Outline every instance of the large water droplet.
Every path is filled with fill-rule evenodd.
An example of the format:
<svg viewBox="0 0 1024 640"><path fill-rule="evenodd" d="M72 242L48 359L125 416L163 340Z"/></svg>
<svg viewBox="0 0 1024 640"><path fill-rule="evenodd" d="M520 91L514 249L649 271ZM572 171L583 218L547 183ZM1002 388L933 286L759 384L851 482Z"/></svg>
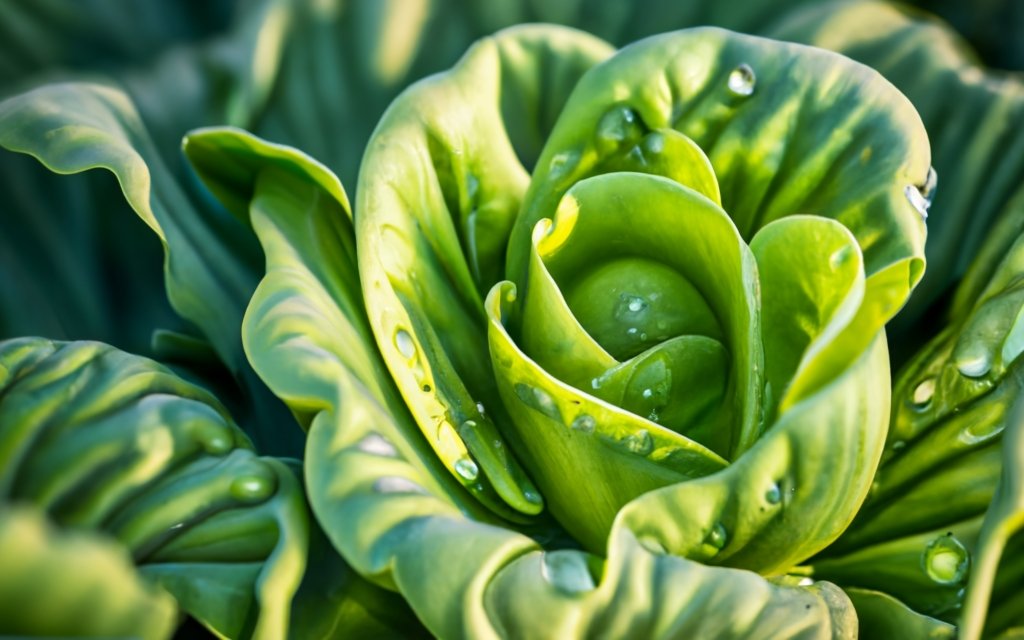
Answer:
<svg viewBox="0 0 1024 640"><path fill-rule="evenodd" d="M830 260L830 265L832 269L838 269L844 265L854 254L852 246L846 245L831 253Z"/></svg>
<svg viewBox="0 0 1024 640"><path fill-rule="evenodd" d="M627 141L638 139L643 133L637 113L626 105L617 105L604 114L597 125L597 133L599 144L615 147Z"/></svg>
<svg viewBox="0 0 1024 640"><path fill-rule="evenodd" d="M579 431L585 433L593 433L596 427L596 420L591 416L587 414L579 414L572 422L570 426L573 430Z"/></svg>
<svg viewBox="0 0 1024 640"><path fill-rule="evenodd" d="M627 450L635 454L645 456L651 453L653 449L653 440L647 429L641 429L636 432L626 437L623 442Z"/></svg>
<svg viewBox="0 0 1024 640"><path fill-rule="evenodd" d="M383 493L427 494L426 490L418 484L406 478L397 476L388 476L377 479L373 485L374 492Z"/></svg>
<svg viewBox="0 0 1024 640"><path fill-rule="evenodd" d="M916 186L912 185L907 185L904 189L904 193L907 199L923 219L927 219L930 203L922 194Z"/></svg>
<svg viewBox="0 0 1024 640"><path fill-rule="evenodd" d="M416 347L412 337L409 332L404 329L399 329L395 334L394 339L395 345L401 355L408 360L414 357L416 353Z"/></svg>
<svg viewBox="0 0 1024 640"><path fill-rule="evenodd" d="M752 95L754 91L756 82L756 76L752 68L748 64L744 63L733 69L728 78L728 88L733 94L744 97Z"/></svg>
<svg viewBox="0 0 1024 640"><path fill-rule="evenodd" d="M768 503L774 505L782 501L782 493L780 487L774 482L768 489L765 494L765 498Z"/></svg>
<svg viewBox="0 0 1024 640"><path fill-rule="evenodd" d="M355 448L361 451L373 455L385 457L397 457L397 451L392 443L379 434L372 432L359 441Z"/></svg>
<svg viewBox="0 0 1024 640"><path fill-rule="evenodd" d="M992 364L991 357L985 352L978 353L961 359L956 362L957 369L962 375L972 378L978 378L984 376L991 370Z"/></svg>
<svg viewBox="0 0 1024 640"><path fill-rule="evenodd" d="M233 480L230 486L230 494L236 499L245 502L259 502L268 499L276 488L276 483L271 477L259 476L243 476Z"/></svg>
<svg viewBox="0 0 1024 640"><path fill-rule="evenodd" d="M914 407L919 410L923 410L929 406L934 395L936 384L936 380L933 376L922 381L915 387L911 397L911 401Z"/></svg>
<svg viewBox="0 0 1024 640"><path fill-rule="evenodd" d="M541 564L541 574L544 580L565 593L578 593L593 590L596 585L587 565L586 558L581 552L570 550L557 550L543 553Z"/></svg>
<svg viewBox="0 0 1024 640"><path fill-rule="evenodd" d="M579 161L579 153L572 151L563 151L553 156L549 166L550 178L555 179L560 178L572 172L576 167Z"/></svg>
<svg viewBox="0 0 1024 640"><path fill-rule="evenodd" d="M479 474L479 469L476 463L471 458L460 458L455 462L454 467L455 472L462 478L467 481L472 482L478 478Z"/></svg>
<svg viewBox="0 0 1024 640"><path fill-rule="evenodd" d="M705 544L716 552L724 548L728 541L728 534L724 525L720 522L712 526L704 541Z"/></svg>
<svg viewBox="0 0 1024 640"><path fill-rule="evenodd" d="M542 389L538 387L533 387L527 384L521 383L517 383L514 388L517 395L526 405L555 420L562 422L561 414L557 405L552 396Z"/></svg>
<svg viewBox="0 0 1024 640"><path fill-rule="evenodd" d="M922 558L923 567L929 578L939 584L946 585L960 584L966 579L970 563L969 554L966 548L956 537L950 533L938 537L931 541L925 549Z"/></svg>

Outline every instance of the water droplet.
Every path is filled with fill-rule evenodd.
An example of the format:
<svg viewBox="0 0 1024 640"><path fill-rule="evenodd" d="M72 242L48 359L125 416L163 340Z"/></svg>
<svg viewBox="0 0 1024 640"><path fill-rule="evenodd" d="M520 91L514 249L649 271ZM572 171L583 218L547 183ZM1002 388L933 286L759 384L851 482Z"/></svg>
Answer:
<svg viewBox="0 0 1024 640"><path fill-rule="evenodd" d="M930 203L914 185L907 185L903 191L907 199L923 219L927 219Z"/></svg>
<svg viewBox="0 0 1024 640"><path fill-rule="evenodd" d="M587 414L580 414L574 419L570 425L571 429L585 433L593 433L596 427L596 420L591 416Z"/></svg>
<svg viewBox="0 0 1024 640"><path fill-rule="evenodd" d="M652 397L653 395L653 390L650 388L644 388L641 394L643 398L648 399Z"/></svg>
<svg viewBox="0 0 1024 640"><path fill-rule="evenodd" d="M929 543L925 549L922 558L922 565L929 578L940 585L953 585L960 584L966 579L969 567L969 553L964 545L952 534L946 534L936 538Z"/></svg>
<svg viewBox="0 0 1024 640"><path fill-rule="evenodd" d="M593 590L596 585L587 565L586 558L581 552L570 550L557 550L543 553L541 561L541 574L543 579L553 586L566 593L579 593Z"/></svg>
<svg viewBox="0 0 1024 640"><path fill-rule="evenodd" d="M708 533L704 541L706 545L717 551L723 549L727 543L728 537L727 531L724 525L719 522L712 527Z"/></svg>
<svg viewBox="0 0 1024 640"><path fill-rule="evenodd" d="M518 382L515 386L515 391L520 400L530 407L554 420L561 422L561 414L557 405L552 396L542 389Z"/></svg>
<svg viewBox="0 0 1024 640"><path fill-rule="evenodd" d="M991 414L983 414L967 424L963 431L959 435L959 440L965 444L972 446L989 441L1000 435L1004 431L1005 423L1005 416L1000 410Z"/></svg>
<svg viewBox="0 0 1024 640"><path fill-rule="evenodd" d="M359 450L372 455L387 457L397 457L397 451L391 442L386 439L378 433L371 432L364 437L355 447Z"/></svg>
<svg viewBox="0 0 1024 640"><path fill-rule="evenodd" d="M542 502L542 498L540 494L533 490L524 490L524 498L529 502L533 504L539 504Z"/></svg>
<svg viewBox="0 0 1024 640"><path fill-rule="evenodd" d="M374 483L373 488L375 492L382 493L423 494L427 494L426 490L418 484L404 477L392 476L378 478Z"/></svg>
<svg viewBox="0 0 1024 640"><path fill-rule="evenodd" d="M731 92L739 96L745 97L753 94L756 82L756 76L753 70L749 65L744 63L739 65L729 74L728 81L728 87Z"/></svg>
<svg viewBox="0 0 1024 640"><path fill-rule="evenodd" d="M234 479L230 486L230 494L236 499L245 502L257 502L265 500L271 496L276 489L276 483L272 477L260 476L244 476Z"/></svg>
<svg viewBox="0 0 1024 640"><path fill-rule="evenodd" d="M395 345L401 355L408 360L414 357L416 353L416 346L410 333L403 329L399 329L395 334L394 339Z"/></svg>
<svg viewBox="0 0 1024 640"><path fill-rule="evenodd" d="M957 361L956 365L959 372L963 375L970 378L978 378L984 376L991 370L992 362L987 353L982 352L975 355L967 357Z"/></svg>
<svg viewBox="0 0 1024 640"><path fill-rule="evenodd" d="M480 402L476 402L476 408L478 412L481 416L485 416L486 412L484 404Z"/></svg>
<svg viewBox="0 0 1024 640"><path fill-rule="evenodd" d="M911 397L912 404L917 410L922 410L928 407L934 395L936 384L935 378L931 377L922 381L915 387Z"/></svg>
<svg viewBox="0 0 1024 640"><path fill-rule="evenodd" d="M652 132L646 136L643 142L644 149L651 155L656 155L662 152L665 146L665 138L663 134L656 132Z"/></svg>
<svg viewBox="0 0 1024 640"><path fill-rule="evenodd" d="M472 482L478 478L479 474L479 469L476 463L471 458L460 458L455 462L454 467L455 472L462 478L467 481Z"/></svg>
<svg viewBox="0 0 1024 640"><path fill-rule="evenodd" d="M623 105L617 105L604 114L597 125L597 133L599 144L616 147L626 141L638 139L643 132L639 122L639 117L633 109Z"/></svg>
<svg viewBox="0 0 1024 640"><path fill-rule="evenodd" d="M601 380L596 377L591 380L591 388L595 390L599 389L601 386Z"/></svg>
<svg viewBox="0 0 1024 640"><path fill-rule="evenodd" d="M628 336L635 336L639 333L639 329L636 327L629 327L626 332Z"/></svg>
<svg viewBox="0 0 1024 640"><path fill-rule="evenodd" d="M853 255L853 249L850 245L845 245L831 254L830 259L830 265L832 269L838 269L844 265Z"/></svg>
<svg viewBox="0 0 1024 640"><path fill-rule="evenodd" d="M552 179L556 179L572 172L579 162L579 153L572 151L563 151L553 156L549 168L550 175Z"/></svg>
<svg viewBox="0 0 1024 640"><path fill-rule="evenodd" d="M230 435L224 432L219 426L213 429L203 429L197 436L203 447L204 451L212 455L222 455L228 453L231 449L233 445L233 441Z"/></svg>
<svg viewBox="0 0 1024 640"><path fill-rule="evenodd" d="M653 449L653 440L647 429L641 429L636 432L626 437L623 442L627 450L635 454L645 456L651 453Z"/></svg>
<svg viewBox="0 0 1024 640"><path fill-rule="evenodd" d="M814 584L814 580L809 577L803 577L797 582L797 586L802 587L809 587Z"/></svg>
<svg viewBox="0 0 1024 640"><path fill-rule="evenodd" d="M930 207L933 201L938 180L937 173L933 167L929 167L925 182L919 190L922 196Z"/></svg>
<svg viewBox="0 0 1024 640"><path fill-rule="evenodd" d="M768 503L775 505L782 501L782 493L780 487L774 482L765 493L765 498Z"/></svg>

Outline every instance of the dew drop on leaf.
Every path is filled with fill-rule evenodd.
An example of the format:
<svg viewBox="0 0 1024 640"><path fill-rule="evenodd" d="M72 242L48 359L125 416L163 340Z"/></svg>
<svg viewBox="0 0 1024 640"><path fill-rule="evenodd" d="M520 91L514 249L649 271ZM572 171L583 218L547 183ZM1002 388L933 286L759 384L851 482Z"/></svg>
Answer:
<svg viewBox="0 0 1024 640"><path fill-rule="evenodd" d="M777 484L773 483L766 492L765 497L766 501L770 504L777 504L781 502L782 496L781 489Z"/></svg>
<svg viewBox="0 0 1024 640"><path fill-rule="evenodd" d="M627 450L638 455L647 456L653 449L653 440L647 429L641 429L640 430L626 437L623 442Z"/></svg>
<svg viewBox="0 0 1024 640"><path fill-rule="evenodd" d="M579 431L585 433L592 433L596 427L596 422L594 418L587 414L579 414L572 422L570 426L573 430Z"/></svg>
<svg viewBox="0 0 1024 640"><path fill-rule="evenodd" d="M938 584L947 585L960 584L966 579L969 567L969 553L964 545L951 533L947 533L932 540L925 549L922 558L923 567L929 578Z"/></svg>
<svg viewBox="0 0 1024 640"><path fill-rule="evenodd" d="M928 407L934 395L936 383L935 377L922 380L915 388L912 394L911 399L912 405L920 411Z"/></svg>
<svg viewBox="0 0 1024 640"><path fill-rule="evenodd" d="M410 359L414 357L416 353L416 347L411 335L404 329L399 329L395 334L394 339L395 345L401 355L406 359Z"/></svg>
<svg viewBox="0 0 1024 640"><path fill-rule="evenodd" d="M717 551L725 547L728 540L728 535L725 526L719 522L712 527L705 539L705 544Z"/></svg>
<svg viewBox="0 0 1024 640"><path fill-rule="evenodd" d="M754 91L756 82L756 76L752 68L748 64L744 63L738 66L729 74L728 81L728 89L735 95L744 97L752 95Z"/></svg>
<svg viewBox="0 0 1024 640"><path fill-rule="evenodd" d="M978 378L983 376L991 370L992 363L990 358L986 353L982 352L959 360L956 364L958 371L963 375L970 378Z"/></svg>
<svg viewBox="0 0 1024 640"><path fill-rule="evenodd" d="M469 458L461 458L455 462L454 467L455 472L462 478L467 481L472 482L476 480L479 475L479 469L476 463Z"/></svg>
<svg viewBox="0 0 1024 640"><path fill-rule="evenodd" d="M236 499L245 502L256 502L265 500L274 492L276 483L271 479L260 476L243 476L232 481L230 488L231 495Z"/></svg>
<svg viewBox="0 0 1024 640"><path fill-rule="evenodd" d="M904 189L904 193L907 199L923 219L927 219L930 202L924 197L919 189L913 185L907 185Z"/></svg>

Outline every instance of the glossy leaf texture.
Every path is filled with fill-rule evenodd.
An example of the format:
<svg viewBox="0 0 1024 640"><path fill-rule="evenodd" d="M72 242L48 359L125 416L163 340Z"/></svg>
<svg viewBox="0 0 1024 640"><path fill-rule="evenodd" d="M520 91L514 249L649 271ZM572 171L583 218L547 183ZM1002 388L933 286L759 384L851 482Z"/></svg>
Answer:
<svg viewBox="0 0 1024 640"><path fill-rule="evenodd" d="M964 612L960 628L960 637L970 640L981 638L983 630L988 633L1002 633L1007 635L1024 633L1024 617L1021 612L1022 599L1019 588L1024 575L1021 570L1022 537L1020 533L1024 526L1024 434L1024 404L1018 401L1011 415L1004 439L1002 472L991 503L985 515L978 538L978 548L964 605ZM999 599L989 606L995 590ZM1004 593L1013 590L1009 596Z"/></svg>
<svg viewBox="0 0 1024 640"><path fill-rule="evenodd" d="M978 586L971 581L981 556L992 562L994 544L982 538L983 518L995 499L999 479L1017 467L1015 462L1006 463L1016 445L1006 450L1006 431L1014 422L1012 409L1021 397L1022 375L1020 354L1024 349L1020 336L1024 295L1021 290L1024 243L1019 217L1010 209L995 225L956 294L952 322L910 359L895 378L891 424L883 460L866 504L840 539L811 562L815 575L842 585L884 591L919 613L954 623L968 613L964 599L967 592L994 588L988 637L1021 624L1019 551L1007 554L1002 574L992 587L990 575ZM969 610L973 626L983 619L984 604L973 604Z"/></svg>
<svg viewBox="0 0 1024 640"><path fill-rule="evenodd" d="M96 84L72 83L48 85L0 102L0 146L34 156L55 173L70 174L102 167L114 174L129 205L164 244L164 275L170 304L180 316L195 324L240 384L243 396L261 417L255 420L254 436L262 451L294 454L301 451L301 433L282 412L276 412L277 401L264 390L245 362L239 337L242 313L256 283L256 275L244 249L248 231L236 220L203 215L202 209L194 206L185 189L161 157L131 100L120 90Z"/></svg>
<svg viewBox="0 0 1024 640"><path fill-rule="evenodd" d="M117 544L86 532L56 530L40 512L26 506L10 507L0 508L0 560L5 570L0 580L0 633L10 636L77 636L136 637L148 640L169 637L176 623L176 605L170 595L140 579L128 554Z"/></svg>
<svg viewBox="0 0 1024 640"><path fill-rule="evenodd" d="M242 206L248 196L248 214L267 252L268 270L247 313L245 329L247 351L262 377L309 426L305 473L311 506L332 543L361 575L405 598L431 634L442 637L494 637L555 632L560 636L583 637L613 628L658 638L701 633L729 637L792 635L803 637L851 637L852 612L844 596L828 584L773 583L750 572L710 568L645 547L628 530L621 530L607 558L562 548L565 540L552 527L538 524L517 526L497 519L444 467L416 425L370 342L352 343L344 337L369 331L369 320L358 303L357 269L345 200L336 180L306 156L231 130L203 130L190 135L185 149L204 179L231 206ZM723 615L710 615L705 605L712 600Z"/></svg>
<svg viewBox="0 0 1024 640"><path fill-rule="evenodd" d="M31 503L62 529L87 530L119 543L138 568L138 574L173 595L181 609L224 637L279 638L287 632L291 602L305 571L309 522L298 477L279 459L257 457L247 439L213 397L155 362L93 342L56 342L32 337L0 342L0 499L5 504ZM97 555L95 566L83 557L83 581L107 570L109 553ZM57 597L35 612L60 611L64 603ZM28 623L46 625L46 619L33 617ZM5 571L4 584L15 577ZM62 553L59 541L51 552Z"/></svg>
<svg viewBox="0 0 1024 640"><path fill-rule="evenodd" d="M910 99L920 114L929 135L939 188L931 181L922 184L922 204L928 208L928 240L925 252L931 268L906 311L897 318L893 335L897 343L894 349L902 360L922 347L921 336L932 337L941 325L942 314L928 309L964 275L975 256L986 250L983 243L998 220L1021 219L1024 209L1024 136L1019 135L1024 123L1024 77L982 66L968 46L949 26L927 15L882 2L862 1L829 4L797 11L769 31L769 35L835 50L878 70ZM982 287L989 277L982 275L975 284ZM960 317L969 310L962 307L952 312ZM1017 236L1011 233L1002 236L1007 243Z"/></svg>

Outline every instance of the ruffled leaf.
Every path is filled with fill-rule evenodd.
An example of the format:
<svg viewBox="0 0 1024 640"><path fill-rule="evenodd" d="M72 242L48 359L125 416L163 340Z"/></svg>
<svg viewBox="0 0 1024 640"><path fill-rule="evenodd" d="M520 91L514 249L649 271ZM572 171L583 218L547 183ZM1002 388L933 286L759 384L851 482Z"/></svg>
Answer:
<svg viewBox="0 0 1024 640"><path fill-rule="evenodd" d="M86 532L57 530L36 510L23 506L13 508L6 506L0 509L0 563L4 568L0 578L0 633L11 636L57 636L136 637L148 640L170 638L176 623L176 608L173 599L165 592L139 579L127 552L114 542Z"/></svg>
<svg viewBox="0 0 1024 640"><path fill-rule="evenodd" d="M154 362L91 342L57 343L39 338L0 342L0 499L7 502L28 502L41 508L60 526L90 529L119 541L139 567L139 572L175 596L181 608L220 635L282 638L288 626L289 607L305 568L309 521L297 477L277 459L256 457L246 438L213 397Z"/></svg>

